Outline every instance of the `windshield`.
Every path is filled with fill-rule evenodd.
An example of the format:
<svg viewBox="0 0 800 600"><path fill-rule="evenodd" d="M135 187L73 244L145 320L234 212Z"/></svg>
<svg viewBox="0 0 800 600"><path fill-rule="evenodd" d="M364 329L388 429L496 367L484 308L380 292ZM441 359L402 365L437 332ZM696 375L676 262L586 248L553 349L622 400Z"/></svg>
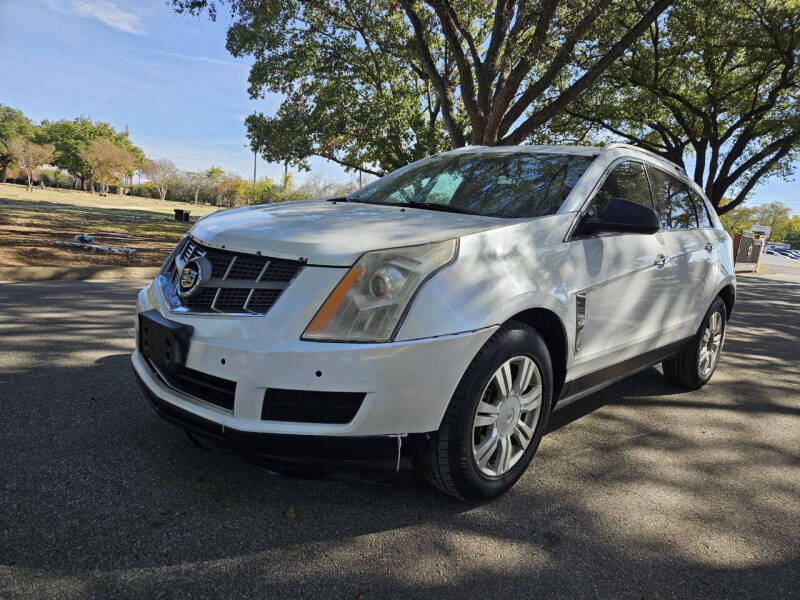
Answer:
<svg viewBox="0 0 800 600"><path fill-rule="evenodd" d="M555 213L595 157L573 154L516 152L500 153L474 152L435 156L389 174L349 196L352 201L382 204L395 204L489 216L516 218L538 217Z"/></svg>

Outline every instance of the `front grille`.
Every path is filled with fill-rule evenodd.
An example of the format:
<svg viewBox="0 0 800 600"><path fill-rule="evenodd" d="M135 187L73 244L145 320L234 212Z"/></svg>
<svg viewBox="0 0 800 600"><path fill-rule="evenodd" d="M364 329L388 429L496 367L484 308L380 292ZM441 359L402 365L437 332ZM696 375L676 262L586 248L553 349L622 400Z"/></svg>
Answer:
<svg viewBox="0 0 800 600"><path fill-rule="evenodd" d="M333 392L322 392L303 390L266 389L262 409L262 420L334 424L345 424L351 422L361 406L365 397L365 393Z"/></svg>
<svg viewBox="0 0 800 600"><path fill-rule="evenodd" d="M185 394L227 410L232 411L234 406L236 383L232 381L184 367L178 367L173 370L169 370L163 366L150 362L151 366L158 376L170 387Z"/></svg>
<svg viewBox="0 0 800 600"><path fill-rule="evenodd" d="M215 313L265 314L269 310L303 267L304 262L236 252L208 247L187 236L178 251L176 259L164 270L164 277L173 289L177 286L180 271L178 266L193 258L205 257L211 265L211 278L198 293L187 298L181 298L172 292L169 296L174 308L192 312Z"/></svg>

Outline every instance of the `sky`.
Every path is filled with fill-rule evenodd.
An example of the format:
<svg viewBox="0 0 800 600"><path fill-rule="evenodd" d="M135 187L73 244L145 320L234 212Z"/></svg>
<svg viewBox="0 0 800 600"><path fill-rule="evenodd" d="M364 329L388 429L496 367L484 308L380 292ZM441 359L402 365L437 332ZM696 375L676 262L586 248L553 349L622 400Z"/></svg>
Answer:
<svg viewBox="0 0 800 600"><path fill-rule="evenodd" d="M204 15L197 17L175 14L163 0L0 0L0 103L20 109L32 120L72 118L82 115L111 123L117 130L128 128L132 140L151 158L170 158L183 170L206 170L212 163L249 179L253 173L253 156L247 140L244 118L254 112L273 114L281 99L276 95L252 101L247 94L247 79L251 58L233 58L225 49L225 36L231 18L223 7L214 23ZM757 187L748 204L783 202L800 215L800 181L774 178ZM321 158L311 158L312 173L334 180L353 179L338 166ZM283 167L257 159L257 175L280 179Z"/></svg>
<svg viewBox="0 0 800 600"><path fill-rule="evenodd" d="M0 0L0 103L20 109L32 120L72 118L82 115L112 124L117 130L128 128L131 140L151 158L169 158L184 170L204 170L213 164L251 179L253 171L253 155L246 137L245 117L254 112L274 113L281 99L275 95L252 102L247 93L247 80L251 59L235 59L224 49L229 16L224 9L219 11L217 23L206 18L175 14L163 0ZM338 166L322 159L311 159L312 172L337 180L354 178ZM266 175L279 180L284 168L258 159L258 177Z"/></svg>

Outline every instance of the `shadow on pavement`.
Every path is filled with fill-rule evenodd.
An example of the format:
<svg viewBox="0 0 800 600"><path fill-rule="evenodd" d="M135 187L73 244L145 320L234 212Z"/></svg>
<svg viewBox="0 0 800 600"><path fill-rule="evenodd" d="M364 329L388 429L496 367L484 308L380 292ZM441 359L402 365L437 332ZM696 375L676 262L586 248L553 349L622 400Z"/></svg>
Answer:
<svg viewBox="0 0 800 600"><path fill-rule="evenodd" d="M0 286L0 382L3 394L0 481L0 597L339 597L343 598L516 596L647 598L791 597L800 587L800 414L797 340L800 336L799 285L752 280L742 285L719 369L710 385L694 393L666 385L654 367L554 414L551 428L527 474L509 494L483 506L462 505L436 493L407 473L365 481L357 477L305 480L277 478L233 456L207 453L195 447L179 430L157 419L140 396L129 366L136 282L19 284Z"/></svg>

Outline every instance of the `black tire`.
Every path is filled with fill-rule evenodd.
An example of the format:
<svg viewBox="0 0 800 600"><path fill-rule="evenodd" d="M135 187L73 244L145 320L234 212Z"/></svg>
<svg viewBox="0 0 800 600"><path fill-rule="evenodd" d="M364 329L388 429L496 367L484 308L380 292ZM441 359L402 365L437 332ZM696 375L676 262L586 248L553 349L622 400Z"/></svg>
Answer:
<svg viewBox="0 0 800 600"><path fill-rule="evenodd" d="M443 492L464 501L485 501L500 495L512 487L524 472L535 453L548 422L552 400L552 367L547 347L538 332L529 325L512 320L499 329L485 344L471 362L456 389L438 431L429 435L417 453L417 469L429 482ZM532 438L517 462L503 475L490 477L481 472L473 456L473 422L479 401L496 371L508 360L520 356L531 358L538 368L541 381L541 406Z"/></svg>
<svg viewBox="0 0 800 600"><path fill-rule="evenodd" d="M696 334L681 350L677 355L662 362L663 372L667 382L690 389L698 389L706 384L711 378L718 363L718 357L722 350L724 340L727 317L726 305L721 297L716 297L709 308ZM717 357L712 366L706 373L702 372L700 366L700 355L704 333L708 327L713 314L719 313L721 320L721 339Z"/></svg>

